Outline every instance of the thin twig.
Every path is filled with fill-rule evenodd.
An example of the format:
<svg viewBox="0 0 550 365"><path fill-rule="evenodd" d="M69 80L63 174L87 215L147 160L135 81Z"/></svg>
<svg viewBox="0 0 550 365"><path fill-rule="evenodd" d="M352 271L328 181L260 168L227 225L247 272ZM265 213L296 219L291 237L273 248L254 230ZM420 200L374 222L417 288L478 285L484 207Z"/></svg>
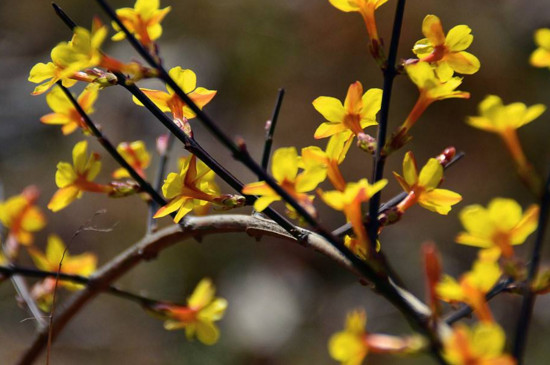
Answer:
<svg viewBox="0 0 550 365"><path fill-rule="evenodd" d="M173 225L145 237L117 256L90 276L88 286L80 292L74 294L56 317L53 326L54 339L69 322L87 303L101 292L106 291L112 283L141 262L155 257L163 250L188 238L197 237L214 234L223 234L233 232L245 232L249 235L256 238L264 236L276 237L286 242L299 242L273 221L245 215L227 215L213 215L202 217L190 217L181 225ZM321 253L359 277L366 279L356 267L322 237L310 231L306 236L307 240L300 243ZM399 296L401 301L425 318L429 318L431 314L428 307L410 293L388 283L393 287L395 295ZM38 333L32 344L17 364L24 365L31 364L39 355L43 349L48 336L43 331ZM449 326L439 321L436 325L437 330L442 336L450 331Z"/></svg>
<svg viewBox="0 0 550 365"><path fill-rule="evenodd" d="M394 78L396 75L396 62L403 17L405 6L405 0L399 0L397 4L394 20L387 64L384 70L384 81L380 115L378 127L377 142L375 157L374 161L373 182L374 183L382 179L384 173L385 157L382 153L385 144L387 131L391 96ZM379 222L376 218L380 207L381 196L381 192L377 192L369 201L369 213L371 218L367 226L371 248L371 252L375 252L378 235Z"/></svg>
<svg viewBox="0 0 550 365"><path fill-rule="evenodd" d="M86 112L82 108L78 102L67 88L63 86L61 82L57 82L58 85L73 105L84 121L91 132L108 153L111 155L120 166L127 170L131 177L139 184L140 188L144 191L159 205L165 205L166 201L122 156L113 145L96 126Z"/></svg>
<svg viewBox="0 0 550 365"><path fill-rule="evenodd" d="M284 96L286 90L282 89L279 89L277 98L273 112L271 118L266 126L266 134L263 153L261 161L261 167L267 171L270 157L274 134L280 110Z"/></svg>
<svg viewBox="0 0 550 365"><path fill-rule="evenodd" d="M164 178L166 167L168 163L170 153L173 145L174 139L173 134L169 133L167 135L167 139L165 148L161 151L159 164L154 185L154 189L158 192L160 192L161 188ZM147 226L147 233L149 234L157 230L157 226L156 221L153 217L155 213L159 207L152 199L149 203L149 210Z"/></svg>
<svg viewBox="0 0 550 365"><path fill-rule="evenodd" d="M513 347L513 354L519 365L523 364L523 357L527 341L529 327L532 317L536 296L532 289L532 285L539 269L544 238L546 232L550 206L550 172L544 187L543 195L540 202L540 210L535 241L531 255L531 260L528 267L528 275L523 290L523 298L519 316L516 326L515 337Z"/></svg>
<svg viewBox="0 0 550 365"><path fill-rule="evenodd" d="M0 265L0 274L9 277L16 275L33 278L45 279L46 278L57 278L62 281L66 281L78 284L86 285L92 285L93 281L89 278L84 276L71 274L55 271L46 271L33 268L28 268L14 265L4 266ZM158 303L159 301L132 293L111 285L105 290L103 292L119 297L133 301L141 305L144 305Z"/></svg>

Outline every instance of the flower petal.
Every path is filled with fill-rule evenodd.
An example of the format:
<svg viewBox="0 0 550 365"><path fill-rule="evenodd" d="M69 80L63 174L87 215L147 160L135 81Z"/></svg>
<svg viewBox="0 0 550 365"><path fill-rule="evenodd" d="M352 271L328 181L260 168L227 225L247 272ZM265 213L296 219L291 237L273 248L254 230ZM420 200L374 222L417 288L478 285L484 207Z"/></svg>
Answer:
<svg viewBox="0 0 550 365"><path fill-rule="evenodd" d="M427 15L424 19L422 25L422 31L425 37L429 39L434 46L443 45L445 41L445 37L440 19L434 15Z"/></svg>
<svg viewBox="0 0 550 365"><path fill-rule="evenodd" d="M443 176L443 168L436 158L430 158L426 165L422 169L418 178L418 185L423 187L427 189L431 189L436 188L439 184ZM406 181L409 181L406 176Z"/></svg>
<svg viewBox="0 0 550 365"><path fill-rule="evenodd" d="M471 44L473 40L473 35L471 35L471 29L466 25L458 25L449 30L446 37L445 44L451 52L456 52L463 51L468 48Z"/></svg>
<svg viewBox="0 0 550 365"><path fill-rule="evenodd" d="M333 97L322 96L315 99L312 103L314 107L324 118L330 122L335 123L341 123L343 120L346 112L340 100Z"/></svg>

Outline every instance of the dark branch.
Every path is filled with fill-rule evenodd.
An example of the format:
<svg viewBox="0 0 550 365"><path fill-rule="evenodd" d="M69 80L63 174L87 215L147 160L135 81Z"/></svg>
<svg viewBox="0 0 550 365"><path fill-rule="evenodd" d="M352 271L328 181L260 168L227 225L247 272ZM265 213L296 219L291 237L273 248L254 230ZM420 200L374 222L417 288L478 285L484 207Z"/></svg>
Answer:
<svg viewBox="0 0 550 365"><path fill-rule="evenodd" d="M43 279L48 278L57 278L60 280L88 286L94 284L93 280L87 277L55 271L45 271L32 268L28 268L11 265L9 266L0 266L0 274L6 277L12 277L16 275L27 277ZM104 292L126 299L133 301L141 305L148 305L158 303L159 301L141 296L136 294L125 291L114 286L109 286Z"/></svg>
<svg viewBox="0 0 550 365"><path fill-rule="evenodd" d="M268 123L266 127L266 134L264 148L261 163L262 168L267 171L270 157L271 153L271 149L273 141L273 137L275 130L280 110L285 92L284 89L279 89L279 90L275 106L273 111L272 116Z"/></svg>
<svg viewBox="0 0 550 365"><path fill-rule="evenodd" d="M539 269L544 237L546 230L550 207L550 172L544 187L543 195L540 202L540 212L535 242L532 250L531 259L528 268L528 276L524 288L522 304L516 326L515 337L513 348L513 354L519 365L523 363L523 357L527 341L529 327L532 317L536 296L532 289L532 284Z"/></svg>
<svg viewBox="0 0 550 365"><path fill-rule="evenodd" d="M374 163L373 184L383 178L385 161L385 157L382 153L385 144L387 131L390 103L394 77L396 76L396 65L397 53L405 5L405 0L399 0L396 9L387 64L384 70L384 79L383 92L380 115L378 129L376 150ZM369 201L369 211L370 217L374 217L369 222L367 227L371 246L371 252L375 252L376 243L377 241L379 224L378 219L374 219L379 211L381 198L381 192L377 192Z"/></svg>
<svg viewBox="0 0 550 365"><path fill-rule="evenodd" d="M168 132L167 137L166 145L164 149L160 154L160 159L155 181L154 184L154 189L158 192L160 192L164 179L165 172L167 164L169 159L169 155L174 141L174 135ZM153 233L157 228L156 221L153 217L155 213L160 206L153 201L149 201L149 209L147 227L147 233Z"/></svg>

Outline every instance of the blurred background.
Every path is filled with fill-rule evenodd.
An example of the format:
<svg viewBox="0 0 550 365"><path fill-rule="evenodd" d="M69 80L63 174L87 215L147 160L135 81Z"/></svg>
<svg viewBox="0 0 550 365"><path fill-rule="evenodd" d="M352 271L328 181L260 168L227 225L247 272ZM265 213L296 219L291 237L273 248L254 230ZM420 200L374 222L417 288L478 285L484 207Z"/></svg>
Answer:
<svg viewBox="0 0 550 365"><path fill-rule="evenodd" d="M53 346L53 364L332 364L326 345L331 334L342 329L347 311L362 307L368 312L368 331L399 335L412 333L400 314L382 298L357 283L355 277L321 255L292 244L266 238L258 242L244 234L206 236L201 243L189 240L164 251L157 259L140 265L116 283L121 288L155 298L183 302L202 277L213 277L219 294L229 300L229 309L221 322L222 340L212 348L185 339L184 331L169 332L133 303L102 294L71 322ZM166 66L190 68L197 73L199 85L219 92L206 111L232 136L243 136L253 156L261 157L265 121L270 117L278 88L285 87L286 93L275 138L275 147L319 145L324 148L326 141L315 141L311 136L323 118L310 105L320 95L344 98L349 84L359 79L365 88L382 87L382 76L367 51L367 37L361 17L356 13L345 14L332 7L327 0L163 0L160 5L173 7L163 24L164 32L159 44ZM447 172L444 187L462 193L464 200L445 217L414 206L399 223L382 232L382 248L414 294L424 298L420 252L421 243L433 239L443 253L445 272L455 276L469 269L477 250L455 244L453 238L462 229L456 215L464 205L479 203L485 205L495 196L515 198L525 207L534 202L515 174L514 167L498 137L465 125L465 116L477 114L477 104L488 94L499 94L505 103L550 104L550 72L528 66L529 54L534 50L533 33L536 28L550 25L550 6L546 0L521 1L429 0L407 4L398 56L412 58L412 44L421 37L421 21L427 13L439 15L447 32L453 25L466 24L473 28L474 41L469 50L481 59L481 71L465 78L460 90L471 92L471 100L453 99L434 103L413 130L414 140L408 145L421 164L451 144L467 156ZM42 125L38 119L49 111L44 96L30 96L34 86L26 80L33 64L48 61L51 48L71 35L51 9L50 1L4 0L0 2L0 176L6 196L17 195L26 185L37 184L43 193L39 201L47 216L48 226L36 236L37 246L44 247L47 234L55 232L66 240L101 208L107 211L93 221L100 227L116 226L112 232L83 232L72 242L71 253L97 252L100 266L141 238L145 232L147 208L137 196L118 201L88 194L55 215L44 208L56 189L54 178L57 161L70 161L72 145L85 137L78 131L65 138L58 127ZM150 151L164 128L120 88L108 88L101 93L93 116L114 143L144 139ZM33 339L34 324L16 304L13 287L6 281L0 288L0 363L13 363ZM549 172L549 112L519 131L527 155L544 176ZM526 364L540 363L549 350L543 346L550 333L550 297L539 297L530 333ZM417 98L417 88L405 77L396 78L390 113L390 131L402 123ZM245 183L255 180L199 124L192 122L197 140ZM107 20L93 1L59 0L59 4L80 24L89 27L93 14ZM353 148L342 168L348 181L371 176L372 159ZM502 296L491 304L497 318L510 334L519 305L518 299ZM376 12L380 31L388 44L396 1L390 1ZM391 171L400 171L403 150L389 158L386 172L391 184L383 191L383 200L399 192L399 186L391 177ZM398 358L370 354L368 364L428 364L430 357ZM126 43L105 42L105 51L124 60L139 59ZM322 223L332 229L344 223L343 217L318 203ZM103 154L103 171L97 180L106 183L116 165L92 139L91 148ZM177 157L186 153L176 142L170 170L175 171ZM134 6L130 1L110 1L114 7ZM533 242L532 236L518 252L525 255ZM156 155L147 173L152 177L159 159ZM159 83L150 82L143 85L159 88ZM232 190L220 183L226 193Z"/></svg>

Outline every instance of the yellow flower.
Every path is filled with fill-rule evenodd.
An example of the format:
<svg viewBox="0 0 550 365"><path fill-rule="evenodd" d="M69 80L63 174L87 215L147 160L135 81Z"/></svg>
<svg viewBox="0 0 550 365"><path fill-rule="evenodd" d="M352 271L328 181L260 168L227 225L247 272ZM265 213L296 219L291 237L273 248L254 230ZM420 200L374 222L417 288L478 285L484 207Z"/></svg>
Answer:
<svg viewBox="0 0 550 365"><path fill-rule="evenodd" d="M38 189L32 185L23 190L21 194L10 198L0 203L0 220L3 226L9 230L9 235L15 239L19 243L25 245L30 245L33 241L33 233L42 229L46 224L46 220L41 210L34 205L39 196Z"/></svg>
<svg viewBox="0 0 550 365"><path fill-rule="evenodd" d="M57 171L55 176L56 184L60 189L54 195L49 202L48 207L52 211L56 212L64 208L76 199L80 199L84 191L103 193L108 193L112 191L112 187L107 185L101 185L93 182L101 168L101 164L98 153L92 153L88 158L87 151L87 141L81 141L75 145L72 152L73 164L66 162L59 162L57 165Z"/></svg>
<svg viewBox="0 0 550 365"><path fill-rule="evenodd" d="M436 101L452 98L469 98L470 94L466 92L455 90L462 82L462 78L458 77L453 77L444 81L440 80L436 75L434 70L429 64L422 62L417 62L419 63L408 65L405 68L409 77L418 88L420 93L418 100L401 128L405 134L413 126L429 105Z"/></svg>
<svg viewBox="0 0 550 365"><path fill-rule="evenodd" d="M473 74L479 70L480 66L479 60L473 55L465 51L471 44L473 40L471 33L471 29L465 25L459 25L452 28L445 37L440 19L434 15L428 15L423 19L422 32L426 38L417 41L412 51L419 57L421 62L428 62L435 65L435 71L439 79L443 81L449 80L453 75L453 71L462 74Z"/></svg>
<svg viewBox="0 0 550 365"><path fill-rule="evenodd" d="M326 171L321 167L317 165L309 169L307 165L303 172L298 173L301 163L295 147L289 147L287 148L279 148L273 154L271 171L274 178L283 189L295 199L307 210L312 214L315 214L315 210L312 204L313 197L305 193L315 189L326 177ZM265 181L261 181L247 184L241 193L260 196L254 203L254 209L260 212L269 206L272 202L281 200L281 198Z"/></svg>
<svg viewBox="0 0 550 365"><path fill-rule="evenodd" d="M338 191L320 192L320 195L324 202L335 210L343 211L346 217L347 221L351 223L355 235L355 239L348 242L351 251L361 256L368 256L369 240L363 221L363 215L361 209L361 204L369 200L374 195L384 188L388 181L384 179L377 182L372 185L368 183L367 179L362 179L356 183L348 183L345 187L344 191Z"/></svg>
<svg viewBox="0 0 550 365"><path fill-rule="evenodd" d="M38 63L34 65L29 74L28 81L38 84L32 93L32 95L38 95L44 93L54 85L57 81L61 80L64 87L71 87L78 81L70 78L73 75L63 72L65 68L60 65L60 61L57 54L52 51L51 57L53 62L43 63Z"/></svg>
<svg viewBox="0 0 550 365"><path fill-rule="evenodd" d="M458 234L455 240L459 243L472 246L484 248L498 247L501 251L504 257L511 258L514 254L512 246L522 244L527 238L532 233L536 230L539 211L538 205L531 205L522 215L522 208L514 199L496 198L489 203L487 209L479 205L470 205L462 209L459 216L462 223L466 231Z"/></svg>
<svg viewBox="0 0 550 365"><path fill-rule="evenodd" d="M201 280L187 301L187 306L180 306L172 304L163 303L159 303L147 308L167 319L164 324L164 328L168 330L185 329L187 338L190 340L196 336L201 343L208 345L213 345L218 341L220 334L218 327L213 323L219 321L223 316L228 304L226 299L215 296L215 288L210 279L205 278Z"/></svg>
<svg viewBox="0 0 550 365"><path fill-rule="evenodd" d="M478 106L480 116L468 117L467 123L474 127L491 132L503 135L507 133L511 130L515 130L532 121L540 116L547 108L542 104L538 104L528 107L523 103L517 102L507 105L503 105L502 99L495 95L488 95Z"/></svg>
<svg viewBox="0 0 550 365"><path fill-rule="evenodd" d="M82 27L75 27L73 31L73 36L70 42L63 42L56 46L52 51L52 60L58 60L55 63L63 68L62 76L69 77L76 72L88 68L96 67L102 62L103 56L100 48L107 35L107 27L102 25L99 19L95 18L90 31Z"/></svg>
<svg viewBox="0 0 550 365"><path fill-rule="evenodd" d="M137 0L133 8L125 8L117 9L116 13L118 17L129 31L135 35L138 40L145 46L149 46L152 42L160 37L162 33L162 27L160 23L172 8L169 6L163 9L159 9L160 0ZM112 22L113 28L118 32L112 38L113 41L119 41L125 39L125 34L120 29L116 23Z"/></svg>
<svg viewBox="0 0 550 365"><path fill-rule="evenodd" d="M338 165L342 163L351 145L351 140L346 140L345 135L341 133L334 135L330 138L325 151L316 146L307 147L302 149L302 160L305 165L319 165L326 169L327 175L330 181L337 190L344 191L346 183L342 175Z"/></svg>
<svg viewBox="0 0 550 365"><path fill-rule="evenodd" d="M45 254L33 247L29 248L29 253L37 268L44 271L50 271L57 272L59 269L61 273L84 276L86 277L92 274L96 270L97 258L95 254L91 253L85 253L77 255L70 255L60 237L52 233L48 238L48 242ZM70 290L77 290L83 287L81 284L76 284L71 282L60 280L59 283Z"/></svg>
<svg viewBox="0 0 550 365"><path fill-rule="evenodd" d="M369 351L366 339L367 334L365 330L366 322L366 313L362 310L356 310L351 312L347 316L346 323L344 331L338 332L331 337L328 345L330 356L334 359L346 365L358 365L362 363Z"/></svg>
<svg viewBox="0 0 550 365"><path fill-rule="evenodd" d="M359 12L362 16L365 22L370 39L379 43L380 42L380 38L378 34L375 17L375 10L387 2L387 0L329 0L332 5L342 11L347 12Z"/></svg>
<svg viewBox="0 0 550 365"><path fill-rule="evenodd" d="M364 310L355 310L347 314L345 329L334 334L329 340L328 348L331 357L339 362L343 365L360 365L369 352L391 354L403 354L419 352L425 345L425 341L419 336L400 337L382 334L373 334L369 333L365 330L366 322L366 314Z"/></svg>
<svg viewBox="0 0 550 365"><path fill-rule="evenodd" d="M539 117L547 108L542 104L538 104L528 107L523 103L517 102L506 105L503 105L501 98L495 95L488 95L478 106L480 116L467 117L467 123L472 126L486 131L498 134L504 142L517 167L518 173L523 181L535 192L539 194L541 187L540 179L532 167L523 151L522 147L517 134L517 129Z"/></svg>
<svg viewBox="0 0 550 365"><path fill-rule="evenodd" d="M96 269L97 261L96 255L92 253L85 253L77 255L70 255L60 237L53 234L48 236L48 242L45 254L36 248L32 247L28 249L30 255L37 268L44 271L54 272L58 271L65 274L77 275L87 277L91 275ZM56 277L49 277L37 283L32 289L31 293L33 297L38 303L41 309L48 312L53 302L53 294L56 288ZM84 286L80 284L76 284L69 281L59 280L58 285L73 291L82 289Z"/></svg>
<svg viewBox="0 0 550 365"><path fill-rule="evenodd" d="M509 355L503 353L505 342L505 334L501 327L495 323L479 323L470 328L463 324L458 324L453 327L453 332L444 341L444 357L451 365L515 365L516 361Z"/></svg>
<svg viewBox="0 0 550 365"><path fill-rule="evenodd" d="M416 203L429 210L445 215L451 210L451 206L461 201L462 199L461 195L449 190L437 188L443 177L443 168L437 159L431 158L422 169L419 175L417 164L413 153L409 151L406 154L403 161L403 177L395 172L393 174L405 191L410 194L396 207L403 213L409 208Z"/></svg>
<svg viewBox="0 0 550 365"><path fill-rule="evenodd" d="M336 134L343 134L347 140L351 140L356 134L363 133L363 129L369 126L377 125L376 116L381 107L382 90L374 88L369 90L363 94L363 87L359 80L350 85L344 104L343 106L341 101L333 97L319 97L313 101L313 106L328 122L322 123L315 132L314 137L316 139L324 138L332 136Z"/></svg>
<svg viewBox="0 0 550 365"><path fill-rule="evenodd" d="M55 112L43 116L39 119L43 124L62 125L62 134L67 135L73 132L79 127L88 132L88 128L80 114L73 105L71 101L67 97L61 88L57 87L52 90L46 97L47 105ZM89 84L80 95L77 100L79 104L87 115L94 113L93 105L97 99L99 86L95 84Z"/></svg>
<svg viewBox="0 0 550 365"><path fill-rule="evenodd" d="M472 270L462 275L458 283L454 278L444 275L441 281L437 284L436 289L438 297L445 301L452 302L465 302L473 308L475 313L482 322L492 322L493 318L485 297L487 293L497 282L501 276L502 272L497 261L500 255L499 250L487 249L479 252L478 258L474 263Z"/></svg>
<svg viewBox="0 0 550 365"><path fill-rule="evenodd" d="M214 181L215 173L201 161L196 159L196 155L191 155L184 160L180 173L170 173L167 177L162 188L164 196L169 199L168 203L157 211L153 218L163 217L173 212L178 211L173 222L178 222L187 214L197 207L201 207L206 205L210 202L215 202L220 196L220 189Z"/></svg>
<svg viewBox="0 0 550 365"><path fill-rule="evenodd" d="M164 112L172 112L174 119L185 125L187 119L191 119L196 117L195 113L181 100L169 86L167 86L167 92L143 88L141 90L154 102L156 106ZM169 70L169 75L197 106L201 109L212 100L216 93L215 91L196 86L196 75L191 69L183 69L179 66ZM143 104L134 96L133 101L138 105L143 106Z"/></svg>
<svg viewBox="0 0 550 365"><path fill-rule="evenodd" d="M550 67L550 28L540 28L535 33L535 42L539 47L531 54L530 59L530 63L535 67Z"/></svg>
<svg viewBox="0 0 550 365"><path fill-rule="evenodd" d="M149 153L146 149L144 142L139 140L130 143L124 142L120 143L117 147L117 151L120 153L124 160L128 162L140 176L145 177L145 173L144 170L148 167L150 163L151 157ZM123 168L119 168L113 173L113 177L117 179L128 178L130 176L127 170Z"/></svg>

